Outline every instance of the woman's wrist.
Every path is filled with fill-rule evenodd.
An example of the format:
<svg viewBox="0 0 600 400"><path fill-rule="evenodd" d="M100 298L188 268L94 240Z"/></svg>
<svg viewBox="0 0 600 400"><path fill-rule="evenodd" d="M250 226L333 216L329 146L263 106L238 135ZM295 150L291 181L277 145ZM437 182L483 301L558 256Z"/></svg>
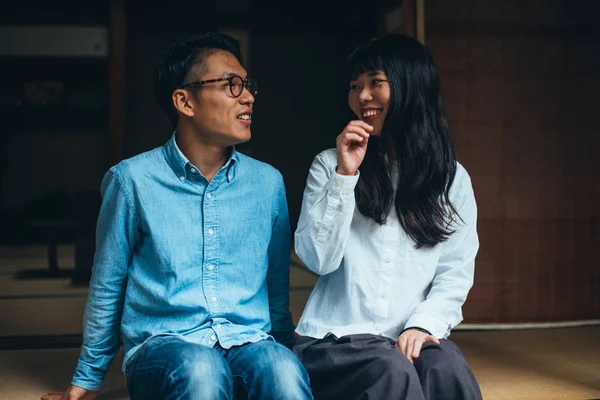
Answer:
<svg viewBox="0 0 600 400"><path fill-rule="evenodd" d="M336 166L335 172L340 175L351 176L355 176L358 172L358 170L357 169L353 171L349 171L343 168L342 168L338 166L340 165Z"/></svg>

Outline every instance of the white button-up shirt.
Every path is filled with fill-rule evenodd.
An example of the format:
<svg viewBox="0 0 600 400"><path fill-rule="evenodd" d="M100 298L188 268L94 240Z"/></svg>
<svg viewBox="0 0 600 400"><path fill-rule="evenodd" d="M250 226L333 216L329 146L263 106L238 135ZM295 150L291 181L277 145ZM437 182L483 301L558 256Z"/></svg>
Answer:
<svg viewBox="0 0 600 400"><path fill-rule="evenodd" d="M337 158L335 149L329 149L317 155L310 169L295 237L295 251L308 268L320 277L307 303L296 330L299 335L321 338L330 333L340 336L361 333L384 335L396 340L405 327L419 327L427 330L440 339L447 337L453 327L462 321L462 306L473 283L475 257L479 246L476 229L477 209L471 182L466 170L459 164L448 196L462 219L456 218L453 228L457 231L446 241L431 248L415 249L415 243L405 232L399 223L394 206L384 226L363 216L356 207L354 192L359 176L343 176L336 173Z"/></svg>

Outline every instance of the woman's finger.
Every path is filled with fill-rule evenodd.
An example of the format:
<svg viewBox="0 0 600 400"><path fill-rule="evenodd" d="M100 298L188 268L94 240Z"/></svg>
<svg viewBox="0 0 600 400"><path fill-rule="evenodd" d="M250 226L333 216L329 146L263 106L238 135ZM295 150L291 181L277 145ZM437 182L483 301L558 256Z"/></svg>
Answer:
<svg viewBox="0 0 600 400"><path fill-rule="evenodd" d="M411 336L408 340L406 351L404 354L409 360L409 361L413 362L413 359L412 354L415 344L415 340L416 340L414 336Z"/></svg>
<svg viewBox="0 0 600 400"><path fill-rule="evenodd" d="M353 120L347 125L349 126L353 125L361 128L368 132L370 132L373 130L373 126L361 120Z"/></svg>
<svg viewBox="0 0 600 400"><path fill-rule="evenodd" d="M366 138L356 133L345 133L341 138L341 144L343 145L347 145L356 142L362 143L364 141L369 139Z"/></svg>
<svg viewBox="0 0 600 400"><path fill-rule="evenodd" d="M414 344L414 346L411 353L412 358L415 359L419 357L420 356L420 352L422 347L423 341L419 340L416 340Z"/></svg>

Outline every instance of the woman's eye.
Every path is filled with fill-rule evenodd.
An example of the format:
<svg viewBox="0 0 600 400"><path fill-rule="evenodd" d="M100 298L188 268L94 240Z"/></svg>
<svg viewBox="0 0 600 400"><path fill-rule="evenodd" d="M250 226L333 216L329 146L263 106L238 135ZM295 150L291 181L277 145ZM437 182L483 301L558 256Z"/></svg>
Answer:
<svg viewBox="0 0 600 400"><path fill-rule="evenodd" d="M384 81L379 79L375 79L373 80L372 81L372 85L376 85Z"/></svg>
<svg viewBox="0 0 600 400"><path fill-rule="evenodd" d="M350 91L356 90L358 89L358 85L350 85Z"/></svg>

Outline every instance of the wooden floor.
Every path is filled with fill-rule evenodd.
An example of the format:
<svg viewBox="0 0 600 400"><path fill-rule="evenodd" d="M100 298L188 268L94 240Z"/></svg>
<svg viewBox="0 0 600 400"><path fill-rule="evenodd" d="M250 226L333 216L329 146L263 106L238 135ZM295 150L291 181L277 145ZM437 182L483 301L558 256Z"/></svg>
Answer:
<svg viewBox="0 0 600 400"><path fill-rule="evenodd" d="M513 331L469 332L458 331L452 334L450 339L457 343L467 358L481 387L484 399L502 400L523 399L549 400L556 399L600 399L600 325L591 327Z"/></svg>
<svg viewBox="0 0 600 400"><path fill-rule="evenodd" d="M68 279L17 279L19 270L45 268L45 249L39 245L20 248L0 248L0 400L36 399L44 393L64 389L69 382L75 366L79 350L73 347L78 345L81 337L81 323L87 288L72 287ZM600 399L600 325L579 328L491 331L455 331L451 337L462 349L480 384L485 400L542 400L565 399L581 400ZM313 275L301 269L297 262L293 261L291 276L291 306L294 319L298 318L316 280ZM121 370L121 352L112 366L103 386L102 399L111 400L127 399L125 383ZM72 268L73 246L60 246L59 251L59 265Z"/></svg>

